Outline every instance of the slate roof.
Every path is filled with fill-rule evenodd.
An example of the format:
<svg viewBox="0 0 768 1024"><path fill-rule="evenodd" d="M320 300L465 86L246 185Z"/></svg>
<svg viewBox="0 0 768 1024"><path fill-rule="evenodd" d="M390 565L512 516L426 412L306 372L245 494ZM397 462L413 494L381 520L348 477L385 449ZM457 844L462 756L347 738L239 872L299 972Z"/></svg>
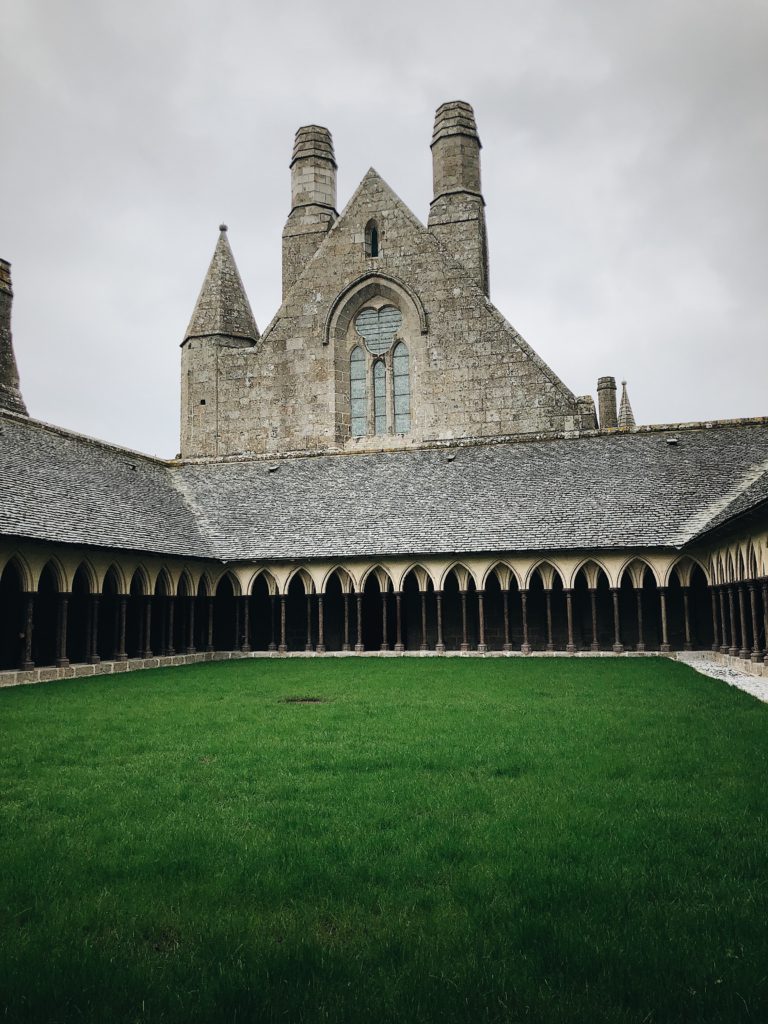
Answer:
<svg viewBox="0 0 768 1024"><path fill-rule="evenodd" d="M172 471L167 464L31 420L0 416L0 533L27 538L83 545L192 556L209 556L212 552L190 509L173 482Z"/></svg>
<svg viewBox="0 0 768 1024"><path fill-rule="evenodd" d="M734 422L708 427L639 430L568 439L528 440L369 454L350 454L175 464L156 460L20 417L0 414L0 533L34 539L221 560L338 558L488 552L608 548L679 547L768 498L768 420Z"/></svg>

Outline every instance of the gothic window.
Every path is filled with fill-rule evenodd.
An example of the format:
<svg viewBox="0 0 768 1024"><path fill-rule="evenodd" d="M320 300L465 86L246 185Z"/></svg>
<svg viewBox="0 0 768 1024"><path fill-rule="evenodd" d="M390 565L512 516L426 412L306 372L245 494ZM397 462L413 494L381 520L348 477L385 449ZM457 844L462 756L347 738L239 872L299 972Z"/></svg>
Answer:
<svg viewBox="0 0 768 1024"><path fill-rule="evenodd" d="M386 396L386 374L385 365L383 360L378 360L374 363L373 374L374 390L374 422L376 435L384 435L387 431Z"/></svg>
<svg viewBox="0 0 768 1024"><path fill-rule="evenodd" d="M365 233L365 250L368 257L379 257L379 231L375 220L370 220L366 226Z"/></svg>
<svg viewBox="0 0 768 1024"><path fill-rule="evenodd" d="M350 357L350 395L351 417L351 436L364 436L367 432L367 399L366 376L366 358L361 348L357 345L353 350Z"/></svg>
<svg viewBox="0 0 768 1024"><path fill-rule="evenodd" d="M393 358L394 429L396 433L407 433L410 429L410 382L409 355L407 347L403 342L399 342L394 349Z"/></svg>
<svg viewBox="0 0 768 1024"><path fill-rule="evenodd" d="M352 350L350 361L351 435L358 438L372 432L379 436L394 433L402 434L410 431L410 360L408 347L396 337L403 320L401 312L394 305L385 305L378 308L372 306L363 308L355 317L354 326L365 347L359 344ZM372 401L369 407L369 394Z"/></svg>

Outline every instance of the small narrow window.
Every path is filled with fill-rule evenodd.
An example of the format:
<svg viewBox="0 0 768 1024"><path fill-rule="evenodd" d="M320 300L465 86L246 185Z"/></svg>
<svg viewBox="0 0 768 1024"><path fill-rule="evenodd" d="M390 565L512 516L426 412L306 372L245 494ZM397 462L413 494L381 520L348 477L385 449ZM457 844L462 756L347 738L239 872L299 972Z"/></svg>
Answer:
<svg viewBox="0 0 768 1024"><path fill-rule="evenodd" d="M350 400L351 422L351 434L356 437L365 435L367 431L366 359L361 347L357 346L353 350L350 357Z"/></svg>
<svg viewBox="0 0 768 1024"><path fill-rule="evenodd" d="M375 362L373 375L374 379L374 408L375 430L376 435L382 435L386 433L387 429L386 402L386 372L384 363L381 359Z"/></svg>
<svg viewBox="0 0 768 1024"><path fill-rule="evenodd" d="M374 258L379 256L379 233L377 225L375 221L371 219L366 226L365 235L365 248L367 256Z"/></svg>
<svg viewBox="0 0 768 1024"><path fill-rule="evenodd" d="M396 433L405 433L410 431L410 386L409 355L407 347L403 342L399 342L393 351L393 379L394 401L394 428Z"/></svg>

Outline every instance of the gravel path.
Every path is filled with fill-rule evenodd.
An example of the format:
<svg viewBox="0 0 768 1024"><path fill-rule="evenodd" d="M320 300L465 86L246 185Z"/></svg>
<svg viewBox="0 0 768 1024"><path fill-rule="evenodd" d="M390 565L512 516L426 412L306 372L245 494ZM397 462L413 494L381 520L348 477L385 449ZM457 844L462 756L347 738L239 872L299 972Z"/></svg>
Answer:
<svg viewBox="0 0 768 1024"><path fill-rule="evenodd" d="M752 695L764 702L768 702L768 678L750 675L728 666L720 664L700 653L678 653L677 660L685 663L700 673L719 679Z"/></svg>

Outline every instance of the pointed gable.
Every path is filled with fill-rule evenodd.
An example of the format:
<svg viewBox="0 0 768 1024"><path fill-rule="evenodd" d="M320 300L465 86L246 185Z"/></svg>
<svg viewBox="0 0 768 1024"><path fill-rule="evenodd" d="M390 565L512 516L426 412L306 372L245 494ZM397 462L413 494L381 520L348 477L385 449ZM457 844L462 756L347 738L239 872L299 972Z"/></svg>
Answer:
<svg viewBox="0 0 768 1024"><path fill-rule="evenodd" d="M259 339L259 333L228 239L226 225L221 225L219 238L186 333L184 338L218 335L245 339L255 342Z"/></svg>

